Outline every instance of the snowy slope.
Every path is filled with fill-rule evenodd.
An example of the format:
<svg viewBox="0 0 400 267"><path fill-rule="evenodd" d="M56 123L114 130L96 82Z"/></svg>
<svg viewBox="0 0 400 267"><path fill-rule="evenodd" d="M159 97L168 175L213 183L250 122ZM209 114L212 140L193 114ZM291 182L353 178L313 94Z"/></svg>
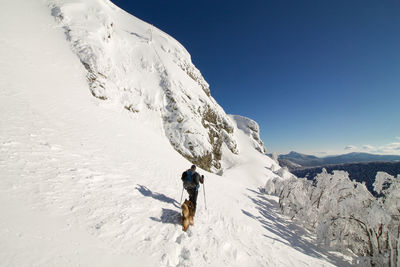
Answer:
<svg viewBox="0 0 400 267"><path fill-rule="evenodd" d="M158 113L166 135L175 149L191 161L208 170L216 171L220 170L221 150L222 144L226 144L231 153L238 154L237 145L232 135L233 130L232 123L223 110L211 96L209 86L199 71L191 62L190 55L181 44L167 34L119 9L108 0L62 1L49 0L48 4L51 9L51 13L64 30L72 49L77 55L86 69L88 82L93 96L135 113L141 113L151 110Z"/></svg>
<svg viewBox="0 0 400 267"><path fill-rule="evenodd" d="M0 261L3 266L242 266L320 266L346 265L341 259L314 245L312 236L280 215L275 199L262 195L258 189L268 179L276 176L273 171L278 167L272 160L254 149L254 141L237 121L229 119L232 127L231 139L236 141L239 154L230 153L227 144L221 146L227 156L221 162L226 170L222 177L201 170L206 177L207 211L204 206L203 187L201 188L195 226L186 233L182 232L179 223L179 203L181 191L180 173L191 164L172 148L158 110L144 108L139 112L129 112L118 105L125 97L106 95L116 101L105 101L93 97L88 87L87 78L88 71L66 40L64 31L51 15L46 3L40 1L24 0L0 1L0 129ZM74 1L70 11L80 12Z"/></svg>

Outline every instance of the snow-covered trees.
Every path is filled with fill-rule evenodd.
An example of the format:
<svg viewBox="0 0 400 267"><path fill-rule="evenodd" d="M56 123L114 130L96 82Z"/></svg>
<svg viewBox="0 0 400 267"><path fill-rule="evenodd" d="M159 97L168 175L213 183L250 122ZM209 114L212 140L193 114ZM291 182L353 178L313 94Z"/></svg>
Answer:
<svg viewBox="0 0 400 267"><path fill-rule="evenodd" d="M400 266L400 175L396 178L380 171L377 175L373 189L380 195L376 198L368 191L365 185L349 179L347 171L335 171L331 175L324 170L312 181L302 178L281 179L277 178L268 181L265 188L267 193L279 195L279 201L282 212L295 220L300 222L307 228L316 232L318 241L326 246L343 251L349 250L358 255L366 262L373 266Z"/></svg>

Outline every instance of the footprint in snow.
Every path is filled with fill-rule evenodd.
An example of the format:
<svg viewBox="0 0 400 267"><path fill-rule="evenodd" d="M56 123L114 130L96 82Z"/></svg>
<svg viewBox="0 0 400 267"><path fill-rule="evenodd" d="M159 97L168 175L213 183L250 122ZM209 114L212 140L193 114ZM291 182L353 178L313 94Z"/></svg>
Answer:
<svg viewBox="0 0 400 267"><path fill-rule="evenodd" d="M182 248L181 252L180 257L185 260L189 260L190 258L190 250L185 247L183 248Z"/></svg>
<svg viewBox="0 0 400 267"><path fill-rule="evenodd" d="M177 266L191 266L193 265L190 261L191 256L190 251L190 250L185 247L183 248L182 248L181 252L178 258L179 258L179 264L178 262Z"/></svg>
<svg viewBox="0 0 400 267"><path fill-rule="evenodd" d="M181 244L181 243L184 238L184 234L182 234L178 236L175 241L176 243Z"/></svg>

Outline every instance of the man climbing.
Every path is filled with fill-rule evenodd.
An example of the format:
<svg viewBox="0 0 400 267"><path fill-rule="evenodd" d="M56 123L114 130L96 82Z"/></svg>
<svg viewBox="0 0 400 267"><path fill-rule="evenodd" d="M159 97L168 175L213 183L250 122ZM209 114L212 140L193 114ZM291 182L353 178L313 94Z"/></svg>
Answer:
<svg viewBox="0 0 400 267"><path fill-rule="evenodd" d="M196 166L192 164L191 168L186 171L182 174L183 187L185 188L189 195L189 201L193 204L194 214L196 210L197 201L198 191L200 184L201 182L203 185L204 179L204 175L200 176L196 171Z"/></svg>

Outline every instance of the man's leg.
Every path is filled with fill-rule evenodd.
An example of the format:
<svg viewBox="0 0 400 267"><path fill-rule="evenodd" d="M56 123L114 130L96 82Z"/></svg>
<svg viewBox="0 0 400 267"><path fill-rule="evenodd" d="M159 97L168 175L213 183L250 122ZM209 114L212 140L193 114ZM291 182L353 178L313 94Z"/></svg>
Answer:
<svg viewBox="0 0 400 267"><path fill-rule="evenodd" d="M192 190L188 190L189 196L189 200L192 202L194 210L194 214L196 211L197 201L198 191L195 189L190 189Z"/></svg>

